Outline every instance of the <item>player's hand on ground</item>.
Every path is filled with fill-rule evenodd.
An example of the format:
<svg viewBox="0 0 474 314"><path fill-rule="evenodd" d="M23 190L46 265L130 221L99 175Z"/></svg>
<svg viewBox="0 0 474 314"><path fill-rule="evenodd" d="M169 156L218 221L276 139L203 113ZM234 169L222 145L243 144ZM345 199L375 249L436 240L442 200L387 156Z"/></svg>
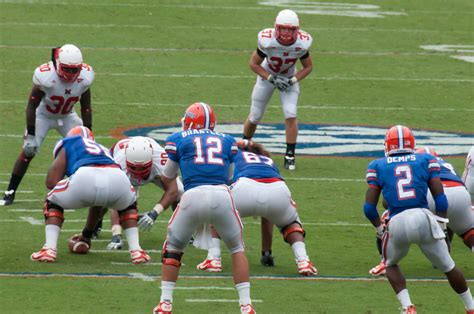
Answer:
<svg viewBox="0 0 474 314"><path fill-rule="evenodd" d="M152 210L148 212L141 217L138 222L138 226L141 231L150 231L155 221L158 216L158 214L156 211Z"/></svg>
<svg viewBox="0 0 474 314"><path fill-rule="evenodd" d="M37 154L38 150L38 145L35 136L33 135L27 134L24 140L24 145L23 147L24 153L27 158L31 158L35 156Z"/></svg>

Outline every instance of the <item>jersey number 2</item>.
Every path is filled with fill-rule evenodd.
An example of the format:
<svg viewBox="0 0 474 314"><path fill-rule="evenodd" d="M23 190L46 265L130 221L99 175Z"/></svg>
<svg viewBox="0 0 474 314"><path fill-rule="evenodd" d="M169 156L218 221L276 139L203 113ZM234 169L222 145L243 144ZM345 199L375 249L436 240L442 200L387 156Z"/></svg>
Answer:
<svg viewBox="0 0 474 314"><path fill-rule="evenodd" d="M416 197L416 194L414 189L407 189L406 186L411 185L413 179L412 176L412 171L410 166L406 165L400 165L402 166L397 166L395 169L395 176L398 177L396 184L397 191L398 197L399 200L403 200Z"/></svg>

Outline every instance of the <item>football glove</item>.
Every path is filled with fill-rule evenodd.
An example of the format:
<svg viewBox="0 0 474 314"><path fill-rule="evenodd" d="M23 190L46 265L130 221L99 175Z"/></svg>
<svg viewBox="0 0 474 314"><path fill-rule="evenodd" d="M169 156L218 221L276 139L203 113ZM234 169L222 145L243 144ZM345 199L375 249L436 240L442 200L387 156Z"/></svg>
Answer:
<svg viewBox="0 0 474 314"><path fill-rule="evenodd" d="M154 210L151 210L145 214L139 219L138 224L139 229L143 231L150 231L155 221L159 214Z"/></svg>
<svg viewBox="0 0 474 314"><path fill-rule="evenodd" d="M26 158L32 158L37 154L38 150L38 145L36 139L34 135L27 134L24 140L23 150Z"/></svg>
<svg viewBox="0 0 474 314"><path fill-rule="evenodd" d="M277 89L282 92L287 90L290 86L289 80L287 78L281 77L276 77L274 81L275 81L274 86L276 86Z"/></svg>

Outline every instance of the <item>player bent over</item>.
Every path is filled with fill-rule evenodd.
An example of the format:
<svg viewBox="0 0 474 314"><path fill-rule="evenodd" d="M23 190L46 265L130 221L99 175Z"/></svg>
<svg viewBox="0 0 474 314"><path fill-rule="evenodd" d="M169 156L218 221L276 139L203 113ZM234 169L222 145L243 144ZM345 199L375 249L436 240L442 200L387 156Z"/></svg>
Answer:
<svg viewBox="0 0 474 314"><path fill-rule="evenodd" d="M41 65L35 69L33 77L33 86L28 101L26 112L26 127L23 148L14 165L8 187L0 201L0 205L9 205L13 203L16 192L32 160L39 150L50 129L55 129L64 137L70 129L76 126L84 125L91 129L92 123L91 96L90 86L94 79L94 72L91 66L83 62L83 55L77 46L67 44L52 50L52 61ZM81 119L75 111L74 106L79 100L81 107Z"/></svg>
<svg viewBox="0 0 474 314"><path fill-rule="evenodd" d="M163 211L171 205L175 209L184 190L182 182L178 179L167 185L161 178L163 169L168 157L164 149L153 139L148 137L137 136L123 139L114 144L110 151L115 161L127 175L131 183L137 192L137 199L138 197L139 187L152 183L162 189L164 192L159 202L155 205L153 209L141 216L138 223L140 230L145 231L149 231L157 218ZM122 245L121 234L121 229L118 212L113 209L111 213L112 231L112 239L106 248L110 250L121 249Z"/></svg>
<svg viewBox="0 0 474 314"><path fill-rule="evenodd" d="M296 205L291 197L291 193L279 172L278 168L270 157L270 153L260 144L247 140L238 142L239 150L235 159L234 183L231 187L232 196L236 207L242 217L253 217L258 216L263 217L278 227L282 233L284 241L290 245L294 253L299 274L306 276L316 275L317 271L307 255L304 239L305 233L296 210ZM219 239L213 238L211 242L212 246L209 250L207 259L196 267L199 269L210 271L222 271Z"/></svg>
<svg viewBox="0 0 474 314"><path fill-rule="evenodd" d="M179 169L181 173L185 191L178 206L169 221L167 237L163 247L161 282L162 292L159 305L154 308L154 313L167 314L172 313L173 291L177 281L183 252L195 230L203 224L213 224L226 244L231 254L234 283L239 295L241 313L255 313L251 303L248 262L244 252L244 247L241 222L238 214L235 209L230 191L226 184L229 178L237 149L234 137L213 131L216 119L212 108L204 103L195 103L188 107L182 120L184 131L175 133L167 138L165 147L169 158L163 171L162 179L166 182L175 180Z"/></svg>
<svg viewBox="0 0 474 314"><path fill-rule="evenodd" d="M57 254L57 244L64 217L64 209L72 209L90 207L89 214L85 227L80 235L73 236L77 240L82 240L90 245L93 229L103 214L103 207L110 207L119 209L120 218L128 243L132 262L136 264L149 262L150 258L145 251L141 249L139 242L137 222L138 213L135 192L127 177L113 160L105 147L95 142L92 132L88 128L80 126L71 129L65 137L56 144L53 155L55 159L47 174L46 183L47 188L51 190L48 194L44 206L46 242L41 250L31 255L31 260L43 262L55 262ZM62 180L66 174L68 179Z"/></svg>
<svg viewBox="0 0 474 314"><path fill-rule="evenodd" d="M386 275L402 306L402 313L416 313L416 309L411 300L406 285L406 281L398 264L407 254L412 243L416 244L435 267L444 272L451 286L463 301L466 313L474 313L474 305L471 293L462 272L457 268L449 253L445 240L446 218L448 203L440 178L440 165L438 160L430 154L415 154L415 139L410 129L404 126L398 125L389 129L385 136L385 157L373 161L369 164L366 176L368 186L364 208L365 216L371 221L382 241L382 248L383 258L386 265ZM381 192L388 205L389 219L384 230L376 208ZM428 187L432 194L436 205L436 215L428 210L427 193Z"/></svg>

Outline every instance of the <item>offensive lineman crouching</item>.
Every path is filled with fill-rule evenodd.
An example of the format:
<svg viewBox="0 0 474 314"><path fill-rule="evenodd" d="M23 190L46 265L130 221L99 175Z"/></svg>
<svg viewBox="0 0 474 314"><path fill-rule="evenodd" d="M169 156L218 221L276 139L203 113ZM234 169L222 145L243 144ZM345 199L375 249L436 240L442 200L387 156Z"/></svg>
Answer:
<svg viewBox="0 0 474 314"><path fill-rule="evenodd" d="M46 183L47 188L51 190L48 194L44 206L46 242L41 250L31 255L31 260L42 262L55 262L57 254L57 244L64 217L64 209L72 209L90 207L85 227L81 234L76 235L71 239L86 242L90 247L93 228L104 214L103 207L110 207L119 209L121 223L128 240L132 262L136 264L149 262L150 258L144 250L139 245L137 222L138 215L135 192L127 177L115 163L108 153L107 149L94 141L93 133L86 127L80 126L72 129L68 132L67 136L56 144L53 155L55 159L47 174ZM62 180L66 174L68 179Z"/></svg>

